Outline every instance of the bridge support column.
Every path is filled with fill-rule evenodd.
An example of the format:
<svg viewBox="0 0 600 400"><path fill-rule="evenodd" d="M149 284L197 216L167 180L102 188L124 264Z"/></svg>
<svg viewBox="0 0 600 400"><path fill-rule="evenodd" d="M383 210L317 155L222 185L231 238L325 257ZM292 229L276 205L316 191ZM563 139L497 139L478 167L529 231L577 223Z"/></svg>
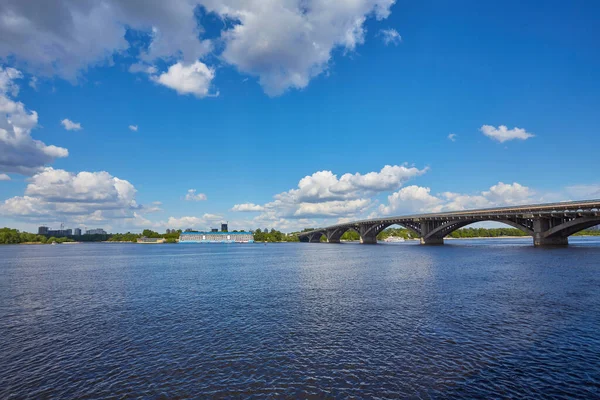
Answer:
<svg viewBox="0 0 600 400"><path fill-rule="evenodd" d="M443 245L444 243L444 239L440 237L432 237L424 238L426 237L421 237L420 239L420 243L423 245Z"/></svg>
<svg viewBox="0 0 600 400"><path fill-rule="evenodd" d="M568 237L556 236L546 237L545 234L551 227L550 220L546 218L535 218L533 222L534 237L534 246L568 246Z"/></svg>
<svg viewBox="0 0 600 400"><path fill-rule="evenodd" d="M312 243L320 243L321 238L323 234L320 232L316 232L318 233L315 233L310 236L309 237L309 242Z"/></svg>
<svg viewBox="0 0 600 400"><path fill-rule="evenodd" d="M328 238L327 241L329 243L339 243L337 244L341 243L340 238Z"/></svg>
<svg viewBox="0 0 600 400"><path fill-rule="evenodd" d="M374 231L375 226L373 225L362 225L359 227L360 243L363 244L377 244L377 235Z"/></svg>
<svg viewBox="0 0 600 400"><path fill-rule="evenodd" d="M376 236L361 236L360 241L361 244L378 244Z"/></svg>
<svg viewBox="0 0 600 400"><path fill-rule="evenodd" d="M420 243L423 245L443 245L444 241L443 237L433 236L428 236L430 232L436 229L432 222L428 221L422 221L421 224L421 234Z"/></svg>
<svg viewBox="0 0 600 400"><path fill-rule="evenodd" d="M534 236L534 246L567 246L568 244L568 237L552 237L546 238L540 237L536 236Z"/></svg>

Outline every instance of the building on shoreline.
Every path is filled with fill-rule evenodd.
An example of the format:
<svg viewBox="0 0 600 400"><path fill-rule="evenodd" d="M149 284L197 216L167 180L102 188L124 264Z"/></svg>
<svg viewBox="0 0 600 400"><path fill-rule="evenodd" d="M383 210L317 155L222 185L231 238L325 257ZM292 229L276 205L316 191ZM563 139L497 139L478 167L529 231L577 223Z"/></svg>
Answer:
<svg viewBox="0 0 600 400"><path fill-rule="evenodd" d="M107 233L104 229L98 228L97 229L93 229L87 230L85 234L88 235L107 235Z"/></svg>
<svg viewBox="0 0 600 400"><path fill-rule="evenodd" d="M61 224L61 229L57 230L54 230L50 229L46 226L42 226L38 227L38 235L50 236L59 237L65 237L74 235L72 229L62 229L62 225Z"/></svg>
<svg viewBox="0 0 600 400"><path fill-rule="evenodd" d="M184 232L180 234L179 243L254 243L254 238L252 232L197 232L194 231L190 232Z"/></svg>

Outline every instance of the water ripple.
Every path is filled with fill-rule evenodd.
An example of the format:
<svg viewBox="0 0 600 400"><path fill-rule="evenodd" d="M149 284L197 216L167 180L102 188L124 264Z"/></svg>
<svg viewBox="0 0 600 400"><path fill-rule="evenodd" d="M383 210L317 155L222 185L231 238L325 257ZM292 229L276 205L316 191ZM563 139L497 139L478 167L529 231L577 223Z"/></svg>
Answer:
<svg viewBox="0 0 600 400"><path fill-rule="evenodd" d="M410 245L383 246L286 244L269 246L148 246L95 244L75 246L2 246L0 252L0 398L61 398L72 399L130 397L153 398L393 398L600 398L600 242L582 241L569 249L545 250L498 241L453 241L450 245L432 248Z"/></svg>

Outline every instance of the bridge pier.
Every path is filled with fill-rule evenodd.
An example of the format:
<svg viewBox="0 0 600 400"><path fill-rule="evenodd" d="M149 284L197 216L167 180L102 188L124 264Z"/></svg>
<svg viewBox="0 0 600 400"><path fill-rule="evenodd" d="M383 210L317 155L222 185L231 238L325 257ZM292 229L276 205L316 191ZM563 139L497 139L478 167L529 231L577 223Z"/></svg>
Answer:
<svg viewBox="0 0 600 400"><path fill-rule="evenodd" d="M425 238L427 237L421 237L420 240L421 245L443 245L444 243L444 239L441 237L431 237Z"/></svg>
<svg viewBox="0 0 600 400"><path fill-rule="evenodd" d="M377 244L377 234L375 229L377 224L366 224L361 226L360 225L358 232L360 236L360 244Z"/></svg>
<svg viewBox="0 0 600 400"><path fill-rule="evenodd" d="M327 241L329 243L337 243L337 244L341 243L341 241L339 237L337 238L328 238Z"/></svg>
<svg viewBox="0 0 600 400"><path fill-rule="evenodd" d="M360 239L360 243L363 244L378 244L376 236L361 236Z"/></svg>
<svg viewBox="0 0 600 400"><path fill-rule="evenodd" d="M436 222L430 221L421 221L421 236L420 241L421 245L443 245L444 241L443 236L428 236L437 226Z"/></svg>
<svg viewBox="0 0 600 400"><path fill-rule="evenodd" d="M545 233L550 230L551 226L551 221L547 218L535 218L533 222L533 229L534 233L533 237L534 241L534 246L538 247L543 246L568 246L568 236L556 236L546 237Z"/></svg>
<svg viewBox="0 0 600 400"><path fill-rule="evenodd" d="M568 237L551 237L543 238L545 237L540 237L536 234L534 237L534 246L538 247L541 246L567 246L568 244Z"/></svg>

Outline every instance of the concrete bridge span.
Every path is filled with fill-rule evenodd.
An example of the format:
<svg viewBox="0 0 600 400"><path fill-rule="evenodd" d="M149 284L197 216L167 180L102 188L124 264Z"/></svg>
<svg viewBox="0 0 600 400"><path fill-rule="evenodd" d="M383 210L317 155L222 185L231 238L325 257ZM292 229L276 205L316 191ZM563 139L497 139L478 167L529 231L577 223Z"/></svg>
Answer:
<svg viewBox="0 0 600 400"><path fill-rule="evenodd" d="M567 245L569 236L580 231L600 224L600 200L587 200L567 202L494 208L472 210L379 218L334 225L299 234L299 241L313 243L320 242L322 235L326 237L328 243L340 243L341 236L348 230L355 230L360 236L361 244L377 244L377 234L392 225L400 225L413 232L415 236L420 238L421 244L430 245L444 244L444 237L458 229L477 222L491 221L504 223L521 230L532 237L535 246L560 245Z"/></svg>

